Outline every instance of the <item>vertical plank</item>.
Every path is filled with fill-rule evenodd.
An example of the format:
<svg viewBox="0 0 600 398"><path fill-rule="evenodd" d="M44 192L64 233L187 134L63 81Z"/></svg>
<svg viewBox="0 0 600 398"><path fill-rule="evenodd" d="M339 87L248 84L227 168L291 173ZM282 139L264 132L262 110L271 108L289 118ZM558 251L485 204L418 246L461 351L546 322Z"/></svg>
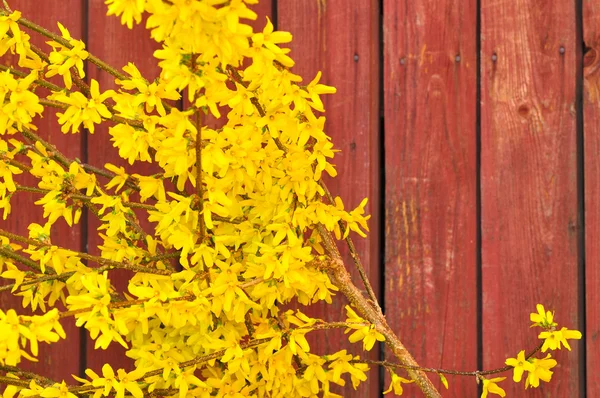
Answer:
<svg viewBox="0 0 600 398"><path fill-rule="evenodd" d="M88 45L89 51L119 70L129 62L133 62L143 75L150 81L158 77L160 72L152 52L161 47L149 37L149 32L144 27L144 23L136 25L132 31L120 24L119 18L106 16L107 9L103 1L91 1L88 6ZM123 167L130 173L138 173L144 175L149 175L158 172L157 166L147 163L136 163L134 168L118 156L118 150L112 146L108 132L108 126L104 124L97 127L94 135L89 134L87 146L88 163L101 168L106 162ZM90 339L88 334L87 349L87 367L98 372L105 363L110 363L114 369L120 368L133 369L133 361L125 356L125 351L119 344L111 344L107 350L94 350L94 341ZM101 254L97 246L102 244L102 240L98 234L97 229L100 224L97 218L93 214L89 214L88 245L90 253L97 255ZM98 80L101 91L109 89L118 89L112 76L100 70L96 66L89 64L89 77ZM116 288L122 291L126 291L128 281L132 274L126 271L111 271L110 277ZM100 178L101 183L106 184L107 180ZM149 233L154 230L146 228Z"/></svg>
<svg viewBox="0 0 600 398"><path fill-rule="evenodd" d="M528 328L529 314L539 302L556 311L556 321L564 326L576 327L578 323L578 245L576 115L576 31L575 1L542 2L531 0L505 1L481 0L481 66L481 154L482 264L484 369L503 365L505 359L538 344L537 332ZM560 364L553 376L561 382L554 381L529 396L580 397L579 361L576 341L573 352L563 350L554 354ZM503 383L508 396L522 396L524 386L507 381Z"/></svg>
<svg viewBox="0 0 600 398"><path fill-rule="evenodd" d="M73 382L71 375L79 373L80 344L79 331L73 319L66 319L61 322L68 338L51 345L40 344L38 362L34 363L24 360L20 366L37 373L58 380L64 379L69 383ZM21 11L23 16L50 30L58 32L57 20L67 27L74 37L80 37L82 30L82 13L80 1L73 1L71 7L67 8L56 2L40 2L29 0L13 0L9 2L12 9ZM13 210L7 221L2 221L2 227L12 232L27 236L29 223L44 223L42 207L33 204L41 197L34 194L17 192L11 201ZM62 134L55 115L56 111L50 108L45 108L43 118L37 118L34 122L41 137L55 145L67 156L72 159L81 155L81 145L80 136L66 135ZM54 244L81 251L81 225L70 227L61 219L53 227L51 239ZM0 308L4 309L13 308L19 313L28 313L21 306L21 297L10 296L10 292L5 292L0 295ZM31 32L27 32L32 37L32 42L44 51L49 52L51 48L45 43L48 39ZM37 187L38 180L21 175L17 180L23 184ZM16 58L12 59L11 65L16 65ZM62 84L59 77L55 82Z"/></svg>
<svg viewBox="0 0 600 398"><path fill-rule="evenodd" d="M584 145L585 231L586 265L585 275L586 291L586 331L584 332L587 345L587 396L600 396L600 376L594 370L600 366L600 298L600 269L598 265L600 261L600 206L598 202L600 195L600 3L592 0L584 0L583 5L583 37L585 48L583 58L583 72L584 86L583 101Z"/></svg>
<svg viewBox="0 0 600 398"><path fill-rule="evenodd" d="M384 30L385 203L386 215L385 286L386 318L421 366L455 369L477 369L477 329L476 236L477 232L476 197L476 82L477 78L476 29L476 1L423 0L412 2L385 0L384 5ZM450 389L449 396L464 397L477 395L477 387L473 379L461 377L449 377ZM441 387L440 380L433 380L437 387Z"/></svg>
<svg viewBox="0 0 600 398"><path fill-rule="evenodd" d="M355 238L355 242L375 291L379 292L379 134L379 13L378 0L357 0L350 6L343 0L313 1L278 0L278 29L291 32L294 36L291 55L296 62L293 72L301 75L308 83L320 69L323 73L322 82L337 87L337 95L324 98L327 119L325 130L333 139L334 146L342 151L336 155L335 161L339 175L333 180L326 180L333 196L340 196L349 208L358 205L364 197L369 197L368 213L372 216L369 226L370 230L368 239ZM345 335L328 332L310 334L311 351L322 354L345 349L364 358L377 359L376 348L369 354L363 353L360 346L349 344ZM308 311L313 316L334 321L345 319L345 300L337 295L333 305L314 305ZM379 369L373 367L369 373L368 380L355 392L349 384L343 390L343 395L349 397L373 397L379 394ZM350 257L345 250L345 262L352 273L357 287L362 285Z"/></svg>

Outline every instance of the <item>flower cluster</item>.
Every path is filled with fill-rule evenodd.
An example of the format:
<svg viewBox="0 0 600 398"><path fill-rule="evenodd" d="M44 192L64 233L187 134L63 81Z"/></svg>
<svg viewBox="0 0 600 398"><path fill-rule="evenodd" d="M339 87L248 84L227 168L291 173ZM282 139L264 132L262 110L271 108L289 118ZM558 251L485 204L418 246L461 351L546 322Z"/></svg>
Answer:
<svg viewBox="0 0 600 398"><path fill-rule="evenodd" d="M508 358L505 363L508 366L513 368L513 381L517 383L521 382L524 373L527 372L525 383L525 389L531 387L536 388L540 386L540 381L549 382L553 374L552 368L557 365L557 361L548 354L543 358L535 358L534 356L537 351L527 356L522 349L515 358ZM566 339L581 339L582 335L580 331L570 330L564 327L557 331L558 324L554 322L554 313L550 311L546 311L543 305L537 304L537 313L530 313L530 320L533 322L532 327L539 327L545 330L539 334L539 338L544 340L539 349L545 353L548 349L552 350L561 349L561 343L569 350L571 349ZM506 379L505 377L495 377L497 378L487 379L483 378L483 391L482 398L487 397L488 393L496 394L503 397L506 395L503 389L497 383Z"/></svg>

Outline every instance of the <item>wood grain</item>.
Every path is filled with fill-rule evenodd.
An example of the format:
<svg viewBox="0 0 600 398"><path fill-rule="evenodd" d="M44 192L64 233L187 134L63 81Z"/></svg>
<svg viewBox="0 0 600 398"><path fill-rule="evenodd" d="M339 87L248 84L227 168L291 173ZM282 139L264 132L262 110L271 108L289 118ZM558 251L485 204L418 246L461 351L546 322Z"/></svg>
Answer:
<svg viewBox="0 0 600 398"><path fill-rule="evenodd" d="M65 380L69 383L74 382L70 374L78 374L80 354L80 334L73 319L66 319L61 322L67 335L67 340L62 340L51 345L40 343L39 362L33 363L25 360L18 366L57 380ZM56 22L60 21L71 33L74 37L80 37L82 32L82 15L81 2L73 2L72 7L66 8L57 2L41 2L30 0L11 0L10 4L12 9L21 11L23 16L53 31L59 31ZM18 192L11 201L12 213L6 221L0 221L1 227L24 236L28 235L27 227L32 222L44 224L42 207L33 204L41 196L28 193ZM56 111L51 108L45 108L42 118L37 118L34 122L39 129L38 134L44 139L55 145L67 156L72 159L81 156L81 136L62 134L55 115ZM53 227L51 239L54 244L81 251L81 224L70 228L61 218ZM0 295L0 308L5 311L9 308L13 308L20 314L30 313L22 308L21 297L10 296L10 292L5 292ZM48 39L28 31L34 44L48 53L51 48L45 43ZM16 179L24 185L37 186L37 179L20 176ZM62 85L61 77L52 81ZM16 65L16 58L12 59L11 65Z"/></svg>
<svg viewBox="0 0 600 398"><path fill-rule="evenodd" d="M476 2L428 0L413 2L400 2L389 0L384 2L384 26L385 182L386 241L385 260L385 298L387 319L419 364L432 367L475 370L477 366L476 197ZM445 394L458 397L477 396L477 387L473 379L449 377L450 390ZM434 374L432 378L438 388L443 388Z"/></svg>
<svg viewBox="0 0 600 398"><path fill-rule="evenodd" d="M556 311L556 322L575 329L578 325L578 244L576 116L576 60L577 56L575 1L540 2L532 0L498 1L482 0L481 5L481 117L482 279L483 303L483 368L498 367L521 350L538 345L537 331L529 329L529 314L538 302ZM559 365L551 382L528 396L576 397L580 394L578 343L574 342L573 352L555 352ZM507 381L503 383L508 396L523 396L523 386Z"/></svg>
<svg viewBox="0 0 600 398"><path fill-rule="evenodd" d="M585 277L586 291L586 329L584 333L586 341L587 387L587 396L600 396L600 377L597 372L591 371L600 368L600 292L598 288L600 284L600 221L600 206L599 202L600 194L600 5L597 1L585 0L583 4L583 38L585 47L583 57L583 113L584 141L585 233L586 263Z"/></svg>
<svg viewBox="0 0 600 398"><path fill-rule="evenodd" d="M370 197L367 212L371 214L369 239L353 237L375 291L379 292L379 161L379 107L378 2L373 0L356 0L350 6L343 0L311 1L278 0L278 29L291 32L294 37L291 55L296 62L293 72L303 77L305 82L309 82L320 69L323 73L321 82L337 87L337 94L324 97L327 121L324 129L332 138L335 147L342 150L334 159L339 175L333 180L326 180L333 196L340 196L348 209L357 206L364 197ZM310 334L311 351L319 353L330 353L342 349L373 359L378 355L375 349L368 355L363 354L360 346L349 344L345 335L328 332ZM333 305L312 305L307 312L314 316L333 321L345 319L345 300L341 297L335 297ZM354 392L349 381L342 394L347 397L379 396L379 369L373 368L369 373L369 380ZM344 251L346 267L352 270L355 283L363 288L348 252ZM343 247L345 243L341 242L338 246Z"/></svg>

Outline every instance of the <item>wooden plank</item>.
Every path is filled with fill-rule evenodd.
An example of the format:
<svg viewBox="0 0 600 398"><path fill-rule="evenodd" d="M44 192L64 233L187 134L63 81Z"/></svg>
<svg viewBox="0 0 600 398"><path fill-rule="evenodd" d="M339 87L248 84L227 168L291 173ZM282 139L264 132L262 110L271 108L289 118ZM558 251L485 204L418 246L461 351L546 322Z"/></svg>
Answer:
<svg viewBox="0 0 600 398"><path fill-rule="evenodd" d="M584 146L585 230L586 268L585 272L586 294L586 329L584 333L586 341L587 377L587 396L600 396L600 375L593 371L600 366L600 300L600 270L598 266L600 259L600 207L598 203L600 196L600 45L600 5L597 1L585 0L583 4L583 38L585 46L583 57L583 76L584 82L583 105Z"/></svg>
<svg viewBox="0 0 600 398"><path fill-rule="evenodd" d="M539 2L534 0L502 1L481 0L481 190L482 222L483 368L494 368L502 365L507 357L514 357L521 349L531 349L538 344L537 331L529 329L529 314L539 302L556 311L556 320L562 326L578 327L578 244L576 116L576 58L579 44L576 40L576 9L574 1ZM556 369L552 382L530 396L575 397L580 395L578 342L571 353L565 350L555 353L560 367ZM523 387L508 380L503 384L508 396L523 396Z"/></svg>
<svg viewBox="0 0 600 398"><path fill-rule="evenodd" d="M61 321L68 338L51 345L40 344L38 358L40 362L34 363L24 360L20 366L37 373L58 380L64 379L69 383L73 382L71 375L79 373L80 334L73 319L66 319ZM73 2L72 6L67 8L57 2L38 2L23 0L11 0L10 4L12 9L21 11L23 16L55 32L59 31L56 22L60 21L76 38L82 35L82 12L80 2ZM42 208L32 203L39 199L38 195L18 192L11 201L13 209L8 221L2 221L2 228L26 236L28 235L28 224L35 222L43 225ZM42 118L34 122L41 137L55 145L69 158L79 157L81 153L81 137L77 135L63 135L57 122L56 111L46 107ZM51 239L54 244L81 251L81 225L70 227L61 219L53 227ZM29 313L21 307L22 297L13 297L7 292L0 294L0 309L14 308L19 314ZM49 40L32 32L28 32L33 43L48 53L51 49L45 42ZM37 186L37 180L32 178L17 178L22 183L29 186ZM58 84L62 84L62 78L52 80ZM11 65L16 65L16 58L12 59Z"/></svg>
<svg viewBox="0 0 600 398"><path fill-rule="evenodd" d="M145 29L145 21L130 30L125 26L121 25L119 18L106 16L107 9L103 2L94 1L89 3L89 20L88 48L92 53L119 70L129 62L133 62L143 75L150 81L159 76L160 71L153 56L153 52L161 47L149 37L150 32ZM119 157L117 148L113 148L106 124L96 128L95 134L88 136L88 163L101 167L106 163L124 167L129 173L138 173L144 175L149 175L158 172L158 166L139 162L133 168L124 160ZM88 334L87 349L87 367L99 372L104 363L110 363L114 369L123 368L129 370L133 368L133 361L125 356L125 349L114 342L107 350L94 350L94 341L90 339ZM89 214L88 245L90 253L99 255L98 245L102 245L102 240L98 234L97 229L100 224L95 215ZM89 69L89 77L98 80L101 91L117 88L113 77L90 64ZM111 271L110 277L117 289L125 292L132 273L125 271ZM147 232L154 232L149 223L141 220ZM109 181L101 178L103 184Z"/></svg>
<svg viewBox="0 0 600 398"><path fill-rule="evenodd" d="M476 47L476 1L422 0L408 3L386 0L384 4L384 23L385 195L386 222L385 279L386 318L421 366L455 369L475 370L477 366L477 325L476 238L477 230L476 197L476 85L477 68ZM477 395L477 387L472 378L449 377L449 396L464 397ZM411 393L418 394L416 388L409 386ZM443 388L438 380L433 380L438 388ZM386 359L392 360L391 354L386 352Z"/></svg>
<svg viewBox="0 0 600 398"><path fill-rule="evenodd" d="M324 129L332 138L335 147L342 150L334 159L339 175L335 180L326 180L333 195L342 197L348 208L357 206L364 197L370 197L367 213L371 214L369 239L353 237L375 291L379 293L379 125L379 67L378 0L356 0L350 7L344 0L313 1L278 0L278 29L291 32L294 37L291 55L297 63L293 70L309 83L319 70L323 72L322 82L337 87L337 95L324 97L327 121ZM310 334L311 351L323 354L345 349L364 358L377 359L378 354L375 349L368 355L362 352L360 346L349 344L345 335L328 332ZM337 295L333 305L312 305L307 312L314 316L329 320L343 320L345 316L345 300ZM349 382L343 390L343 395L347 397L379 396L379 370L375 367L369 373L369 380L355 392ZM344 251L345 261L358 287L363 287L348 253Z"/></svg>

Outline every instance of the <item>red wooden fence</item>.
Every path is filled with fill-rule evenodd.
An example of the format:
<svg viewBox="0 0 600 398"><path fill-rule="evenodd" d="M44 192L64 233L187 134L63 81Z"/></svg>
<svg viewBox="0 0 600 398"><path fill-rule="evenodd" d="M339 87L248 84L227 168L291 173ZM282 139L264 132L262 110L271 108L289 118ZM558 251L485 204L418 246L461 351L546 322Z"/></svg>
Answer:
<svg viewBox="0 0 600 398"><path fill-rule="evenodd" d="M507 381L503 384L509 396L600 397L600 378L594 370L600 366L600 127L600 3L596 0L461 0L351 0L263 0L255 8L261 17L254 25L261 28L268 14L279 29L293 32L292 55L298 63L294 71L309 80L321 69L325 83L336 86L339 94L326 98L327 119L326 129L341 152L336 159L340 176L329 184L333 194L342 196L349 207L357 205L364 196L370 197L371 237L357 244L390 323L421 365L466 370L484 369L502 366L505 358L537 343L535 332L528 329L528 316L538 302L556 310L558 322L584 331L584 337L570 353L560 352L553 382L525 395L521 387ZM141 26L129 32L114 17L106 18L102 0L11 0L10 5L38 23L53 29L58 19L77 37L85 39L91 52L119 68L132 60L147 76L158 74L152 54L156 46ZM54 378L67 377L87 366L98 371L106 361L128 368L132 366L118 347L96 352L88 337L69 323L66 328L70 341L41 348L41 363L33 366ZM39 130L71 156L96 164L121 164L103 129L91 136L62 136L52 118L45 118ZM97 250L97 226L91 218L76 228L61 230L61 243L70 247ZM13 217L6 228L24 234L29 223L42 219L30 196L18 194L13 205L20 218ZM323 352L344 348L357 352L341 335L318 334L311 342L313 349ZM342 394L351 397L377 397L382 389L378 369L372 369L369 381L356 392L347 387ZM478 395L473 378L449 378L451 388L445 396L470 397ZM344 302L331 306L312 306L310 313L326 319L340 319ZM88 75L98 79L103 90L111 87L111 79L91 66ZM6 295L0 297L1 308L18 307L20 302ZM406 396L418 395L415 386L406 386Z"/></svg>

